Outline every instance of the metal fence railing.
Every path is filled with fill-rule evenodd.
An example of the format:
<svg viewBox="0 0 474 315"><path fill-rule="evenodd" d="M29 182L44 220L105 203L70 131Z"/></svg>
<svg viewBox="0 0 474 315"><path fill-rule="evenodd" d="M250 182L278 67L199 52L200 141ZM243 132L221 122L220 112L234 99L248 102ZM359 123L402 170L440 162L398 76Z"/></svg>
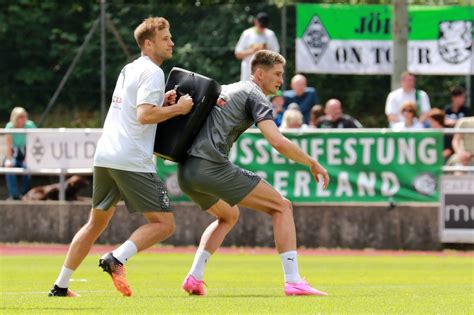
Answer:
<svg viewBox="0 0 474 315"><path fill-rule="evenodd" d="M8 174L44 176L54 175L59 177L60 187L59 200L65 200L66 178L69 175L91 175L93 171L92 160L90 167L83 167L79 168L71 167L59 167L55 168L49 167L31 169L27 168L9 167L3 167L3 162L0 168L0 174ZM72 129L62 128L49 128L27 129L10 129L0 128L0 135L13 134L47 134L64 135L101 133L103 129L97 128L76 128ZM285 130L285 132L292 133L313 133L316 135L319 133L331 133L335 134L345 132L347 132L347 129L308 129L304 130ZM474 172L474 166L449 166L446 165L442 166L442 173L463 172ZM467 134L474 134L474 128L466 129L446 129L439 129L445 134L454 134L458 133ZM360 129L351 129L351 133L372 132L377 132L381 133L394 132L389 129L374 129L362 128ZM405 131L402 132L411 132L415 133L432 132L433 129ZM246 132L252 133L261 132L257 129L251 129ZM5 155L0 146L0 157L2 160Z"/></svg>
<svg viewBox="0 0 474 315"><path fill-rule="evenodd" d="M58 176L60 185L59 196L59 200L64 201L66 196L66 177L69 175L91 175L93 172L92 162L90 167L83 167L79 168L71 167L42 167L33 169L16 167L4 167L2 162L0 170L0 174L30 175L41 176ZM81 134L102 133L102 129L98 128L48 128L26 129L4 129L0 129L0 135L11 134L48 134L59 135ZM6 152L0 152L1 154L0 159L3 161Z"/></svg>

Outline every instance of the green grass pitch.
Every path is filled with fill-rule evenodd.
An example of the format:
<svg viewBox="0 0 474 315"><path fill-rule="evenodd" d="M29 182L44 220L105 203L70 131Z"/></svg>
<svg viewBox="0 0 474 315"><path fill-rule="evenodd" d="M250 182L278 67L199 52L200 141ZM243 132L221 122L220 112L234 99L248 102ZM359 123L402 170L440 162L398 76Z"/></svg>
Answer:
<svg viewBox="0 0 474 315"><path fill-rule="evenodd" d="M389 313L404 314L474 314L474 261L472 257L450 255L438 256L422 255L400 256L299 256L300 271L314 287L329 293L329 297L285 297L283 293L283 274L278 255L215 254L207 267L205 280L207 284L208 297L189 296L180 290L180 285L192 262L193 254L160 254L144 253L136 256L127 264L128 278L134 294L129 298L123 297L113 288L110 277L97 267L98 255L90 255L73 276L70 288L81 294L81 298L47 298L47 292L54 281L62 264L64 256L1 256L0 261L0 314L30 313L35 314L73 313L80 314L164 314L171 313L222 314L229 313L275 314L279 313L294 314L385 314Z"/></svg>

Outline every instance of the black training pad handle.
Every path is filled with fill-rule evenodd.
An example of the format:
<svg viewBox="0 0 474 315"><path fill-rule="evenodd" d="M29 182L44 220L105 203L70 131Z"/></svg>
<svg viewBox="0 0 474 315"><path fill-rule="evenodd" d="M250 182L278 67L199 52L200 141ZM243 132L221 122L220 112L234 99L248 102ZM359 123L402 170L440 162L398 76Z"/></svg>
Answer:
<svg viewBox="0 0 474 315"><path fill-rule="evenodd" d="M214 80L205 76L180 68L174 67L169 74L166 84L165 91L176 90L178 101L181 96L188 94L193 98L194 105L190 113L176 117L158 124L156 134L154 148L154 153L158 156L165 159L180 163L184 162L188 156L187 152L191 146L215 104L221 92L221 85Z"/></svg>

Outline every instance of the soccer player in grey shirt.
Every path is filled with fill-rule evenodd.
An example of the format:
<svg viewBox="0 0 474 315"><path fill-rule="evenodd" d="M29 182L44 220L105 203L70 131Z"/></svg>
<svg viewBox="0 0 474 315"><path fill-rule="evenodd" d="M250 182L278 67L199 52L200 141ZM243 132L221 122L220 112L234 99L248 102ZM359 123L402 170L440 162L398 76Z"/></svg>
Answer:
<svg viewBox="0 0 474 315"><path fill-rule="evenodd" d="M291 202L285 198L265 181L255 174L239 167L229 161L228 156L232 145L241 134L255 123L271 146L287 158L308 166L315 179L319 182L321 176L325 189L329 182L328 173L319 163L282 135L273 120L272 107L266 96L277 92L283 81L282 77L286 60L278 53L266 49L256 53L251 64L252 77L250 81L245 81L223 86L220 97L189 151L189 156L185 163L178 165L178 178L181 189L204 210L217 218L204 232L191 269L182 286L188 293L196 295L205 295L203 276L205 267L210 257L219 247L238 219L239 215L238 205L266 213L272 217L276 247L280 255L285 275L285 295L328 295L313 288L300 277L297 261L295 227Z"/></svg>

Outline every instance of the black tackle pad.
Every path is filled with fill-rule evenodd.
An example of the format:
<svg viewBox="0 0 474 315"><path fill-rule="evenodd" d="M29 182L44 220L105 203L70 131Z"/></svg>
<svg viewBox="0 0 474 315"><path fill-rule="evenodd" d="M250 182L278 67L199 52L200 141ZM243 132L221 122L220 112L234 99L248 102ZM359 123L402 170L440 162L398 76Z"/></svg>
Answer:
<svg viewBox="0 0 474 315"><path fill-rule="evenodd" d="M169 74L166 84L165 91L176 90L177 94L177 102L182 95L188 94L193 98L194 105L190 113L178 116L158 124L155 138L154 151L155 155L165 159L180 163L184 162L188 156L187 152L190 148L216 102L221 92L221 86L215 80L193 72L180 68L174 67Z"/></svg>

